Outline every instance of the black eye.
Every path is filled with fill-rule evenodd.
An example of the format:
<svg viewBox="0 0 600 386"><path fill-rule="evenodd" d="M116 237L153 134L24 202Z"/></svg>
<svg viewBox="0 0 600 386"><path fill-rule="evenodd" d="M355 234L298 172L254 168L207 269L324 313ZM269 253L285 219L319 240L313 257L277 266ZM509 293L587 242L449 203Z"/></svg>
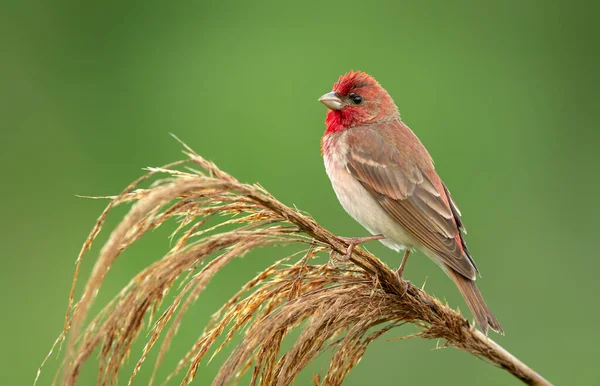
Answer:
<svg viewBox="0 0 600 386"><path fill-rule="evenodd" d="M349 97L353 102L354 104L359 105L363 100L361 96L354 93L350 93L349 96Z"/></svg>

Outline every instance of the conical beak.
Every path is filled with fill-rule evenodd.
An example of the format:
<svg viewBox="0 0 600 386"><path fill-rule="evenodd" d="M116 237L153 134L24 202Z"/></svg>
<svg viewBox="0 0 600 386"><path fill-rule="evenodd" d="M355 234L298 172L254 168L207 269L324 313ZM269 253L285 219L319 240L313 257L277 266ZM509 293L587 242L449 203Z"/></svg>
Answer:
<svg viewBox="0 0 600 386"><path fill-rule="evenodd" d="M339 110L342 108L343 104L342 100L339 97L336 92L331 92L326 94L325 94L318 99L318 100L331 110Z"/></svg>

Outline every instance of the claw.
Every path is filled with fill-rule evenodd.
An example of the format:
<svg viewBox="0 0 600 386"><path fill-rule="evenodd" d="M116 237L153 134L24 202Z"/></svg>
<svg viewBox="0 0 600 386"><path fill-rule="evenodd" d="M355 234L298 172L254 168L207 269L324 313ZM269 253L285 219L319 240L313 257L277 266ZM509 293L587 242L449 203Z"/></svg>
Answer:
<svg viewBox="0 0 600 386"><path fill-rule="evenodd" d="M333 268L335 268L335 254L336 254L335 250L331 249L329 253L329 259L328 264Z"/></svg>
<svg viewBox="0 0 600 386"><path fill-rule="evenodd" d="M401 297L402 297L406 295L408 291L409 284L410 282L401 278L399 278L400 286L402 290L402 293L398 295Z"/></svg>
<svg viewBox="0 0 600 386"><path fill-rule="evenodd" d="M355 248L357 244L351 242L348 247L346 253L343 258L343 261L346 261L350 259Z"/></svg>

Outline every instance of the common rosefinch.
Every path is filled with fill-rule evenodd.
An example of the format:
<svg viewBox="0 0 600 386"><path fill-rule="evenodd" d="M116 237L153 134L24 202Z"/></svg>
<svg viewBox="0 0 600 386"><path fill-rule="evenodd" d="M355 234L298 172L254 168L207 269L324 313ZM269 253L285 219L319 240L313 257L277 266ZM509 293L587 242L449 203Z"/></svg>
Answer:
<svg viewBox="0 0 600 386"><path fill-rule="evenodd" d="M326 118L326 130L322 140L322 151L327 172L339 201L347 212L374 236L362 238L348 238L349 247L346 256L350 256L355 246L364 241L379 239L386 246L397 251L406 250L398 272L400 278L409 254L413 248L418 248L440 266L456 284L483 331L486 335L488 327L502 334L502 328L486 304L475 282L478 269L468 250L461 231L465 231L459 211L448 190L434 169L434 165L429 153L417 137L401 119L398 109L389 94L374 78L363 72L349 72L339 78L333 87L333 91L322 96L319 100L329 108Z"/></svg>

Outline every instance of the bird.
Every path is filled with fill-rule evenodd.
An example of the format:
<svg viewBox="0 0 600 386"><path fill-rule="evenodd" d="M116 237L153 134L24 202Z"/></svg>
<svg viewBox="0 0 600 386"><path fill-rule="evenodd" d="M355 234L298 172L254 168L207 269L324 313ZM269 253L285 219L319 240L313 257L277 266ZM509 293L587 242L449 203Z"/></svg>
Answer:
<svg viewBox="0 0 600 386"><path fill-rule="evenodd" d="M479 270L467 247L464 235L466 230L461 219L461 213L447 188L435 170L433 160L425 147L414 133L401 119L398 108L389 94L371 75L360 71L351 71L339 77L332 90L317 99L328 108L325 121L326 129L321 141L321 149L326 171L339 202L352 218L362 225L372 235L366 237L344 238L348 245L345 258L349 258L356 246L366 241L377 240L397 252L405 251L397 273L401 279L410 252L418 249L440 266L456 285L484 334L490 329L503 334L500 324L487 305L476 284L476 280Z"/></svg>

